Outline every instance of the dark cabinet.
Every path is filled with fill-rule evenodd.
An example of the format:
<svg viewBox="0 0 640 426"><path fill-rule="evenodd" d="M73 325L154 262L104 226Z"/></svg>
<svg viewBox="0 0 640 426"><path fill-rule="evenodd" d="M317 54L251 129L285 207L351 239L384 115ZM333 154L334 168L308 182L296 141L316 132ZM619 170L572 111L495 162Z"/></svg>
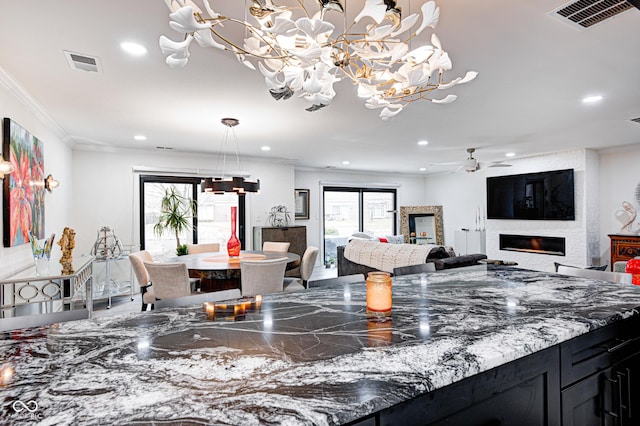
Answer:
<svg viewBox="0 0 640 426"><path fill-rule="evenodd" d="M558 362L559 352L558 347L553 347L524 358L504 365L419 397L384 411L380 415L380 425L406 424L451 425L548 425L557 424L560 416L559 391L560 375Z"/></svg>
<svg viewBox="0 0 640 426"><path fill-rule="evenodd" d="M290 242L289 252L297 254L302 258L307 247L306 230L306 226L290 226L286 227L253 227L253 250L261 250L264 241L286 242ZM299 267L286 272L288 276L299 276Z"/></svg>
<svg viewBox="0 0 640 426"><path fill-rule="evenodd" d="M640 424L640 400L640 338L637 331L640 323L636 317L629 320L616 323L561 345L561 360L563 372L562 407L562 424L579 426L602 425L623 426Z"/></svg>
<svg viewBox="0 0 640 426"><path fill-rule="evenodd" d="M609 425L616 426L636 425L640 424L640 406L640 380L637 379L640 367L640 354L634 356L603 371L592 375L562 391L563 419L563 425L588 426L596 426Z"/></svg>
<svg viewBox="0 0 640 426"><path fill-rule="evenodd" d="M383 410L364 420L368 424L389 425L403 424L438 425L530 425L621 426L640 425L640 316L636 315L512 362L452 384Z"/></svg>

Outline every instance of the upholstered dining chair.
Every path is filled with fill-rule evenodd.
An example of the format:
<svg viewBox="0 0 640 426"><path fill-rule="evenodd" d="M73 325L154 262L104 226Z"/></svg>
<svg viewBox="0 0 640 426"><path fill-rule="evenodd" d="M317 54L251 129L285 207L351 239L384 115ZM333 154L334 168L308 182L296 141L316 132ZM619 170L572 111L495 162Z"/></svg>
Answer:
<svg viewBox="0 0 640 426"><path fill-rule="evenodd" d="M428 263L424 263L413 265L399 267L393 268L393 275L396 276L413 274L426 273L436 272L435 263L431 262L426 262Z"/></svg>
<svg viewBox="0 0 640 426"><path fill-rule="evenodd" d="M322 279L310 281L308 283L308 288L322 287L335 285L356 283L361 282L365 282L365 278L364 274L354 274L341 276L333 278Z"/></svg>
<svg viewBox="0 0 640 426"><path fill-rule="evenodd" d="M190 281L186 264L182 263L156 263L144 262L144 266L146 267L152 286L154 292L155 298L160 300L176 298L191 295L191 288Z"/></svg>
<svg viewBox="0 0 640 426"><path fill-rule="evenodd" d="M186 244L187 248L188 254L194 254L210 252L218 252L220 249L220 243L204 243L202 244Z"/></svg>
<svg viewBox="0 0 640 426"><path fill-rule="evenodd" d="M633 275L629 273L621 273L578 268L560 265L557 271L559 274L600 280L623 284L632 284Z"/></svg>
<svg viewBox="0 0 640 426"><path fill-rule="evenodd" d="M284 253L288 252L289 246L290 248L290 243L288 242L278 242L264 241L262 251L279 252Z"/></svg>
<svg viewBox="0 0 640 426"><path fill-rule="evenodd" d="M241 274L241 287L242 297L259 295L284 291L284 274L288 258L276 258L278 259L260 260L245 260L240 262Z"/></svg>
<svg viewBox="0 0 640 426"><path fill-rule="evenodd" d="M291 291L302 290L306 288L308 281L312 274L319 252L319 248L312 246L308 246L303 255L300 266L300 278L289 277L285 277L284 281L285 287L285 291Z"/></svg>
<svg viewBox="0 0 640 426"><path fill-rule="evenodd" d="M153 309L153 305L155 301L154 291L151 285L149 275L143 262L153 263L153 259L150 253L145 250L131 253L128 256L131 263L132 267L140 288L142 304L141 310L146 311L148 305L151 305L151 309Z"/></svg>

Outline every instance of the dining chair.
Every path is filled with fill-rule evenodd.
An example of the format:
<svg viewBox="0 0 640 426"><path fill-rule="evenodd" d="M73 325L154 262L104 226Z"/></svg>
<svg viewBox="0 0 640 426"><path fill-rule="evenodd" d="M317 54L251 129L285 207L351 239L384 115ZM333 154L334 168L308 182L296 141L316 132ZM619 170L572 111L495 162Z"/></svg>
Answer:
<svg viewBox="0 0 640 426"><path fill-rule="evenodd" d="M292 291L303 290L307 288L309 279L312 275L319 252L319 248L312 246L308 246L303 255L300 266L300 277L285 277L284 279L285 291Z"/></svg>
<svg viewBox="0 0 640 426"><path fill-rule="evenodd" d="M149 304L153 310L153 305L155 301L154 289L151 286L151 281L147 269L144 264L144 262L152 263L153 259L150 253L144 249L140 251L131 253L128 256L130 261L140 289L142 304L141 311L146 311Z"/></svg>
<svg viewBox="0 0 640 426"><path fill-rule="evenodd" d="M578 268L561 265L558 268L558 274L573 276L578 277L589 278L623 284L632 284L633 275L628 273L624 273L612 272Z"/></svg>
<svg viewBox="0 0 640 426"><path fill-rule="evenodd" d="M280 252L284 253L288 252L289 246L290 248L290 243L288 242L280 242L264 241L262 251Z"/></svg>
<svg viewBox="0 0 640 426"><path fill-rule="evenodd" d="M321 287L335 285L356 283L360 282L364 283L365 279L364 274L352 274L350 275L346 275L333 278L314 280L308 282L308 288Z"/></svg>
<svg viewBox="0 0 640 426"><path fill-rule="evenodd" d="M204 243L202 244L186 244L188 254L194 254L212 252L218 252L220 249L220 243Z"/></svg>
<svg viewBox="0 0 640 426"><path fill-rule="evenodd" d="M245 260L240 262L241 274L241 288L242 296L252 296L277 292L282 292L284 289L284 274L288 258L277 258L279 259L261 260Z"/></svg>
<svg viewBox="0 0 640 426"><path fill-rule="evenodd" d="M156 263L144 262L144 266L146 267L152 286L154 292L155 298L161 300L175 298L192 295L190 281L186 264L182 263Z"/></svg>
<svg viewBox="0 0 640 426"><path fill-rule="evenodd" d="M424 273L436 272L435 263L431 262L426 262L428 263L424 263L413 265L397 267L393 269L393 275L396 276L413 274Z"/></svg>

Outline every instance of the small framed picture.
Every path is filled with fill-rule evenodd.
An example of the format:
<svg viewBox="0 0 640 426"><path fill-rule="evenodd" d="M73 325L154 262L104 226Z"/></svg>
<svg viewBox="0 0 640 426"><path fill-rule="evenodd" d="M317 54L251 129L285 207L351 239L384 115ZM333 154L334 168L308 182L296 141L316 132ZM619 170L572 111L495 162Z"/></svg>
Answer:
<svg viewBox="0 0 640 426"><path fill-rule="evenodd" d="M309 219L309 189L295 189L295 219Z"/></svg>

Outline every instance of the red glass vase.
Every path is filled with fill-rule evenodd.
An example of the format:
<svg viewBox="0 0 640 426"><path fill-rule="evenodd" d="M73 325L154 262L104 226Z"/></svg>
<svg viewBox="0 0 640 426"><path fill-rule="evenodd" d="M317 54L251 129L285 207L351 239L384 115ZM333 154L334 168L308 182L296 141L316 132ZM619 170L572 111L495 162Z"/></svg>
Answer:
<svg viewBox="0 0 640 426"><path fill-rule="evenodd" d="M627 261L626 267L626 271L627 273L631 273L633 275L632 282L635 285L640 285L640 260L639 258L635 258Z"/></svg>
<svg viewBox="0 0 640 426"><path fill-rule="evenodd" d="M238 257L240 254L241 245L239 240L236 235L237 210L237 207L233 206L231 209L231 235L228 241L227 245L228 257Z"/></svg>

